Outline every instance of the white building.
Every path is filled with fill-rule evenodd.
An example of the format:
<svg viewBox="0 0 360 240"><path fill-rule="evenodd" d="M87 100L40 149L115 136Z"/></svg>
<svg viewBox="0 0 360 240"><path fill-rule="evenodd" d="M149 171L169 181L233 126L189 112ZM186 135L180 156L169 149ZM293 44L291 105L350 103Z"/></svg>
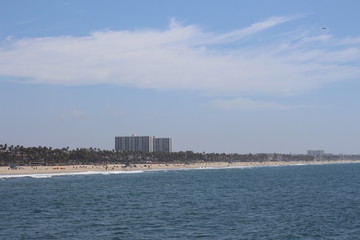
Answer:
<svg viewBox="0 0 360 240"><path fill-rule="evenodd" d="M132 151L149 152L153 152L153 138L155 137L147 136L139 136L134 135L130 136L127 136L115 137L115 150L118 151Z"/></svg>
<svg viewBox="0 0 360 240"><path fill-rule="evenodd" d="M307 150L307 155L315 157L323 157L324 155L324 150Z"/></svg>
<svg viewBox="0 0 360 240"><path fill-rule="evenodd" d="M172 152L172 139L170 138L154 138L154 152Z"/></svg>
<svg viewBox="0 0 360 240"><path fill-rule="evenodd" d="M150 136L137 136L133 134L132 136L123 136L115 137L115 150L118 151L130 151L151 152L155 151L158 152L172 152L172 139L170 138L158 138Z"/></svg>

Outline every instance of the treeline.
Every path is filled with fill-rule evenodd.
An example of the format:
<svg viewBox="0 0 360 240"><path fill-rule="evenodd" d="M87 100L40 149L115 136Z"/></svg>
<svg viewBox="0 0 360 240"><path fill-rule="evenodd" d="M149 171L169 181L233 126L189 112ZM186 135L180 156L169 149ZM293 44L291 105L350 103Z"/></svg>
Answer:
<svg viewBox="0 0 360 240"><path fill-rule="evenodd" d="M98 148L85 148L69 149L69 147L64 148L38 147L30 147L16 146L4 144L0 144L0 166L9 166L13 165L28 166L78 165L126 164L157 163L182 163L205 162L255 162L278 161L299 161L334 160L360 160L360 154L352 155L337 155L327 154L321 157L315 158L311 156L299 154L281 154L277 153L269 154L240 154L210 153L197 153L190 151L184 151L168 153L160 152L153 152L149 153L141 152L123 152L111 150L102 150Z"/></svg>
<svg viewBox="0 0 360 240"><path fill-rule="evenodd" d="M141 152L122 152L111 150L102 150L98 148L79 148L70 150L69 147L64 148L38 147L9 146L6 144L0 144L0 166L8 166L12 165L31 166L41 165L46 166L80 164L84 165L89 164L97 165L104 164L128 164L151 163L179 163L202 162L218 162L222 161L229 162L254 162L277 161L311 161L315 159L311 156L304 155L282 154L236 154L214 153L197 153L190 151L184 151L168 153L160 152L153 152L149 153Z"/></svg>

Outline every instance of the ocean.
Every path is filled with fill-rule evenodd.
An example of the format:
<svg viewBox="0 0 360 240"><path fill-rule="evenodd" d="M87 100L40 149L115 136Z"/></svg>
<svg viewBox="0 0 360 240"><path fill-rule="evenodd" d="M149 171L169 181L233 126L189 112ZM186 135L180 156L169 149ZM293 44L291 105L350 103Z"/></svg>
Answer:
<svg viewBox="0 0 360 240"><path fill-rule="evenodd" d="M360 239L360 164L334 164L330 165L314 165L218 169L176 170L166 171L140 171L133 173L60 175L35 175L31 177L17 177L5 178L0 176L0 239L6 240L19 239L74 239L78 240L103 239L224 239Z"/></svg>

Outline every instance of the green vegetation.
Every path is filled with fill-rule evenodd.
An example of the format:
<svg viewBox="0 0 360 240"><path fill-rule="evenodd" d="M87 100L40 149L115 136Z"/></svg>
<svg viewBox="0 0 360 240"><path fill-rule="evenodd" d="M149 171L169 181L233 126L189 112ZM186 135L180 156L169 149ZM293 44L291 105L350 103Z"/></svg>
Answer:
<svg viewBox="0 0 360 240"><path fill-rule="evenodd" d="M214 153L195 153L191 151L167 153L161 152L153 152L149 153L139 152L122 152L111 150L103 150L96 148L88 148L90 149L80 148L70 150L69 147L58 149L53 149L50 147L37 147L9 146L6 144L0 144L0 166L21 165L21 166L52 165L92 164L96 165L105 164L126 164L149 163L179 163L202 162L254 162L277 161L314 161L313 157L305 155L291 154L236 154ZM341 158L332 156L331 161Z"/></svg>

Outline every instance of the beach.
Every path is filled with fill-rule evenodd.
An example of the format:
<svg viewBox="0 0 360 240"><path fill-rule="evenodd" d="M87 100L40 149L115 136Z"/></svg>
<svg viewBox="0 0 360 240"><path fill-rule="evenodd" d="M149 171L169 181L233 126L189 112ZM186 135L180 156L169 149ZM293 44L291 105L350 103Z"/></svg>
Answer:
<svg viewBox="0 0 360 240"><path fill-rule="evenodd" d="M193 169L229 168L237 168L275 166L307 165L334 164L356 163L360 163L360 160L337 160L335 161L277 161L255 162L213 162L191 163L166 163L135 164L127 165L129 166L119 164L97 165L75 165L53 166L18 166L15 168L11 168L7 166L0 167L0 175L13 175L36 174L70 173L89 172L101 172L124 171L135 171L142 170L140 171L157 170L170 170Z"/></svg>

